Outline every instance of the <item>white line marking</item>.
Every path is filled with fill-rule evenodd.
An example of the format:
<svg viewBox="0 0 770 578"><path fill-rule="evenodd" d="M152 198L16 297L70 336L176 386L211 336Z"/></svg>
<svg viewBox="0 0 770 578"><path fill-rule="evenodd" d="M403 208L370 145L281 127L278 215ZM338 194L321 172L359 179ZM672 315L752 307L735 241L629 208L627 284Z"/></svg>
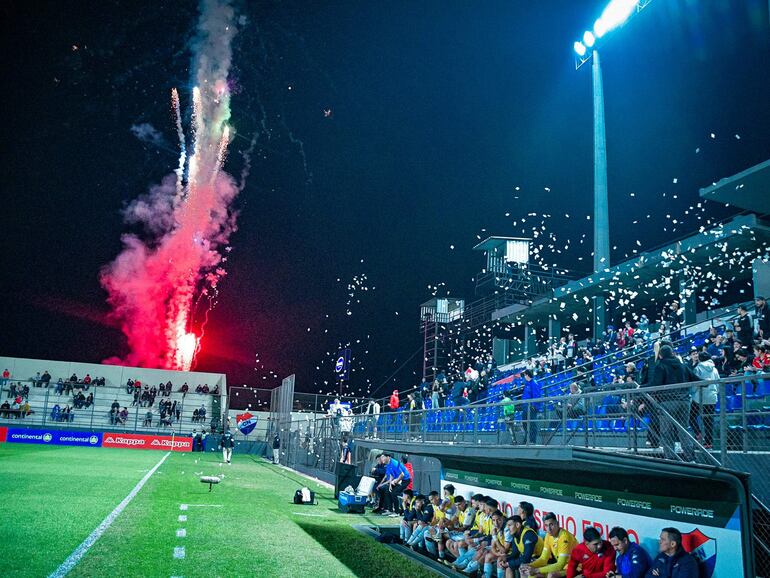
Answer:
<svg viewBox="0 0 770 578"><path fill-rule="evenodd" d="M186 529L178 529L176 532L176 537L181 538L186 537Z"/></svg>
<svg viewBox="0 0 770 578"><path fill-rule="evenodd" d="M314 517L325 517L321 514L308 513L296 512L292 512L297 515L298 515Z"/></svg>
<svg viewBox="0 0 770 578"><path fill-rule="evenodd" d="M146 474L131 491L100 524L70 555L54 572L49 575L49 578L61 578L67 575L122 512L138 493L148 480L163 463L171 452L167 452L153 468L149 470Z"/></svg>
<svg viewBox="0 0 770 578"><path fill-rule="evenodd" d="M184 559L185 557L185 548L183 547L175 547L173 553L173 557L176 559Z"/></svg>
<svg viewBox="0 0 770 578"><path fill-rule="evenodd" d="M180 510L184 510L183 511L188 509L188 505L186 504L180 504Z"/></svg>
<svg viewBox="0 0 770 578"><path fill-rule="evenodd" d="M187 520L187 516L185 515L179 515L178 520L180 522L186 522Z"/></svg>

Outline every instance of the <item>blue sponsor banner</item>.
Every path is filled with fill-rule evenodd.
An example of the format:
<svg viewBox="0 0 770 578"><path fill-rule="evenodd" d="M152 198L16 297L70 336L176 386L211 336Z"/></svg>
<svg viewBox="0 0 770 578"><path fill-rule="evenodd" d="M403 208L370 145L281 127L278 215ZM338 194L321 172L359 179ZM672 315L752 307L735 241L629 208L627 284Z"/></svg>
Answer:
<svg viewBox="0 0 770 578"><path fill-rule="evenodd" d="M31 429L9 428L6 441L9 443L20 443L50 445L59 445L80 446L101 447L102 443L102 433L92 432Z"/></svg>

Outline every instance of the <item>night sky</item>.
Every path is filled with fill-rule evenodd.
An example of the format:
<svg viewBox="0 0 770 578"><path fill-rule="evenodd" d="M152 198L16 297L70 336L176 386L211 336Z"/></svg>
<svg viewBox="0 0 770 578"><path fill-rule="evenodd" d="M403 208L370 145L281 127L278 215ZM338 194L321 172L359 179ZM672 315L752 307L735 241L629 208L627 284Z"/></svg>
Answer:
<svg viewBox="0 0 770 578"><path fill-rule="evenodd" d="M229 384L275 386L278 376L297 373L297 390L318 391L334 381L331 357L341 343L350 342L354 355L353 390L376 387L421 345L418 305L436 293L472 299L473 277L484 263L470 248L487 235L527 235L542 222L570 250L544 256L544 261L584 273L591 270L592 117L590 64L575 71L572 44L600 14L605 0L536 2L252 2L234 3L242 18L234 45L232 124L239 135L232 144L225 170L238 177L251 136L258 135L246 186L235 203L239 215L225 278L206 327L197 369L227 373ZM96 362L125 352L125 339L112 321L97 274L120 252L121 207L174 170L177 154L168 94L177 86L186 109L190 100L190 49L197 14L194 3L108 1L2 3L5 78L2 159L2 327L0 349L2 355ZM605 86L613 263L737 212L721 205L697 210L699 188L770 158L770 30L766 0L656 0L608 40L602 49ZM419 354L394 382L403 389L415 384Z"/></svg>

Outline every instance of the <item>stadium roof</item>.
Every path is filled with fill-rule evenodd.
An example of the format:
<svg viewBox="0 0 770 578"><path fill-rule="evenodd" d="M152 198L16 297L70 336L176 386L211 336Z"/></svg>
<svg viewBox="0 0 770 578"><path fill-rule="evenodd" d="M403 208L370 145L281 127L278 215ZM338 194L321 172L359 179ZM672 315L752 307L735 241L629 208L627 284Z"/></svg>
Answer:
<svg viewBox="0 0 770 578"><path fill-rule="evenodd" d="M726 254L725 248L729 247L730 254L748 254L764 243L770 243L770 226L755 215L751 214L736 217L712 229L706 230L673 242L661 248L642 253L637 257L595 274L567 283L529 305L515 304L494 312L491 318L510 323L530 323L542 327L547 325L548 319L558 319L566 323L575 314L585 318L591 297L608 293L623 288L634 291L634 307L638 309L654 305L662 309L666 299L671 299L672 276L683 266L683 262L692 267L708 268L721 278L728 276L751 279L751 268Z"/></svg>
<svg viewBox="0 0 770 578"><path fill-rule="evenodd" d="M732 176L725 178L707 187L700 189L700 196L707 200L725 203L761 214L770 213L770 159Z"/></svg>

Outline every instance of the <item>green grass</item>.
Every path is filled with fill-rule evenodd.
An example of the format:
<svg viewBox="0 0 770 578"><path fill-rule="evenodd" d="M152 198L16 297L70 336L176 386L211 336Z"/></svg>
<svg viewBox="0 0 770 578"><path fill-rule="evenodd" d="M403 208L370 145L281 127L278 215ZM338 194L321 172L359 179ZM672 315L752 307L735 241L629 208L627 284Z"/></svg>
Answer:
<svg viewBox="0 0 770 578"><path fill-rule="evenodd" d="M172 454L69 575L84 577L105 576L264 577L333 577L354 576L429 577L433 573L353 529L351 525L364 523L383 524L383 518L338 513L332 491L254 457L236 454L231 466L221 465L216 454ZM2 444L0 450L0 540L8 547L0 559L0 577L47 576L79 545L161 457L163 452L108 449L44 447ZM317 493L318 506L297 506L290 502L295 490L306 484ZM199 475L224 475L223 482L209 493L208 486L199 482ZM173 559L174 546L185 546L185 559ZM186 528L187 537L176 538L178 528ZM180 514L188 515L186 523L177 521ZM180 511L180 504L189 504L188 511Z"/></svg>

